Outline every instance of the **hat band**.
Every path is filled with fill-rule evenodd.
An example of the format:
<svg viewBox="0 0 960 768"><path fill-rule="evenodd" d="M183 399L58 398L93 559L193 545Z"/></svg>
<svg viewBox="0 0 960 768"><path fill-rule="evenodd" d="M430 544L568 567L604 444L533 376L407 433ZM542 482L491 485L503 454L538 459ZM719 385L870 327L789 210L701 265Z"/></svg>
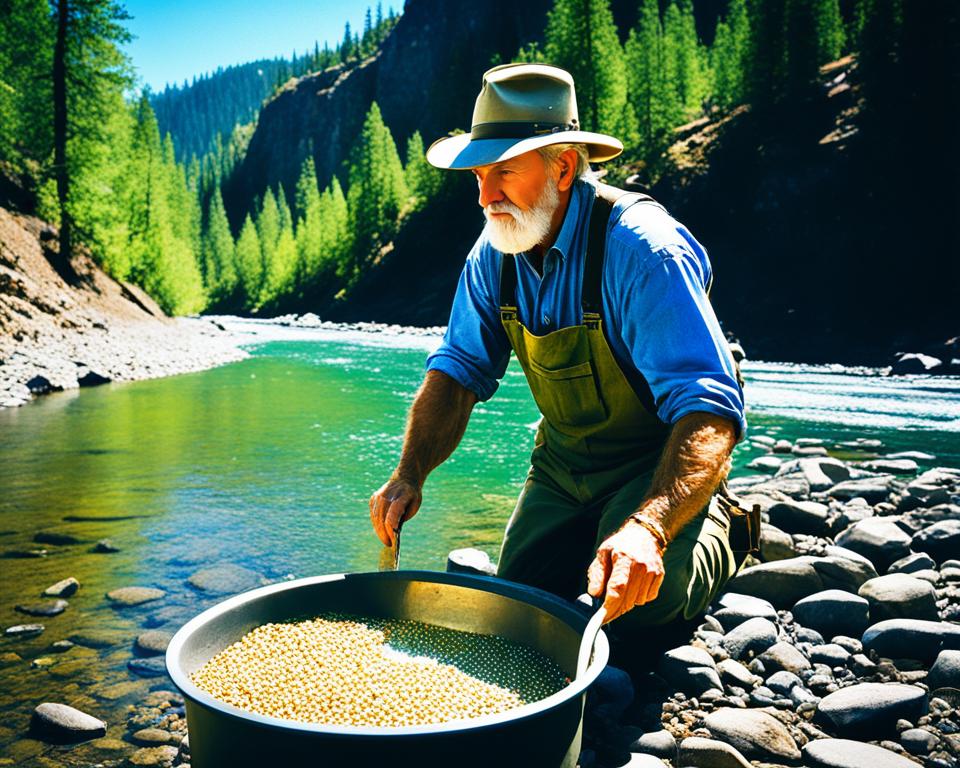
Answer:
<svg viewBox="0 0 960 768"><path fill-rule="evenodd" d="M567 123L555 123L508 121L480 123L471 127L471 140L515 138L519 139L554 133L579 130L578 122L575 118Z"/></svg>

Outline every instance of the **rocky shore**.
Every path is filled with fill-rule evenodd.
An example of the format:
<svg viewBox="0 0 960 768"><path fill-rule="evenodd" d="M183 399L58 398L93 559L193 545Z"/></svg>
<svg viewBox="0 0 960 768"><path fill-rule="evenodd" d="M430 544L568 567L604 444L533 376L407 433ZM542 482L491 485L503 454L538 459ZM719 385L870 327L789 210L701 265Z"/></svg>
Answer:
<svg viewBox="0 0 960 768"><path fill-rule="evenodd" d="M168 318L146 293L130 283L120 283L107 276L81 248L68 264L59 263L55 245L56 231L40 219L0 209L0 408L22 405L37 395L120 381L153 378L209 368L246 357L235 337L210 320L191 318Z"/></svg>
<svg viewBox="0 0 960 768"><path fill-rule="evenodd" d="M750 462L754 473L731 483L745 503L760 505L764 520L760 556L749 560L700 621L680 630L672 646L649 652L649 669L631 674L609 666L589 693L581 768L656 767L744 768L748 766L830 768L956 768L960 763L960 470L939 466L929 453L889 454L876 440L829 444L808 438L790 442L759 435L749 438L768 452ZM5 626L0 645L0 669L8 675L50 675L62 681L62 700L24 700L0 727L0 765L77 766L189 766L188 728L182 699L166 675L162 655L173 632L196 612L226 596L266 583L264 576L232 563L200 566L175 585L117 584L102 595L85 595L83 586L66 572L40 594L24 594L15 608L23 622ZM123 635L92 631L65 635L56 622L85 601L121 616L134 628ZM448 570L488 573L494 568L486 555L473 549L451 552ZM87 551L78 543L43 533L34 538L37 548L58 549L60 567L69 570L71 552ZM90 549L110 558L111 542L100 541ZM84 676L97 666L114 670L96 680Z"/></svg>

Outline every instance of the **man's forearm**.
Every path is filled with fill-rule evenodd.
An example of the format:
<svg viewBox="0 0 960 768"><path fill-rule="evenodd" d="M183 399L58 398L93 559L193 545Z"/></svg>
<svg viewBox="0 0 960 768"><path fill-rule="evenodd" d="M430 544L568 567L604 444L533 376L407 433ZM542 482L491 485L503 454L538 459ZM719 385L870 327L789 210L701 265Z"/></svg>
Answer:
<svg viewBox="0 0 960 768"><path fill-rule="evenodd" d="M669 542L707 505L712 494L729 471L731 453L736 441L735 427L732 421L712 414L696 412L683 417L673 426L657 467L647 497L640 505L634 516L649 520L660 526Z"/></svg>
<svg viewBox="0 0 960 768"><path fill-rule="evenodd" d="M464 433L472 410L477 401L475 394L441 371L432 370L427 372L425 379L413 402L408 416L401 458L394 475L418 486L422 486L428 474L448 457L458 445Z"/></svg>

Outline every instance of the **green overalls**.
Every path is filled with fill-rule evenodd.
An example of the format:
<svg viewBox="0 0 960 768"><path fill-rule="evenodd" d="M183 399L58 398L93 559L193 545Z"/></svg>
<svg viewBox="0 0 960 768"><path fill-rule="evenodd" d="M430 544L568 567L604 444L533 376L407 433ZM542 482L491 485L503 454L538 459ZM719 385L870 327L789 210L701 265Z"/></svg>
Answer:
<svg viewBox="0 0 960 768"><path fill-rule="evenodd" d="M649 390L638 395L619 366L605 337L601 315L601 284L605 237L614 198L624 192L601 184L592 209L582 289L583 323L536 337L518 321L516 305L516 266L514 258L505 254L501 271L501 321L543 416L538 428L528 476L506 530L499 560L498 576L535 586L573 600L585 590L585 573L601 542L617 530L644 499L670 428L657 418ZM690 618L702 611L738 568L729 541L730 519L715 500L681 531L664 553L665 578L655 601L635 608L613 623L617 630L661 624L680 616ZM644 195L633 204L659 204Z"/></svg>

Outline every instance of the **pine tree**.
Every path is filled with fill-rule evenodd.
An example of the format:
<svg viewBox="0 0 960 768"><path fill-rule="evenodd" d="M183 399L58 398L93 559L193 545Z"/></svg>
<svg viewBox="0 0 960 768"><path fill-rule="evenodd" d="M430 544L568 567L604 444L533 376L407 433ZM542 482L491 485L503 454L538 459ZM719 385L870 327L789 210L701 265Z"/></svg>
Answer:
<svg viewBox="0 0 960 768"><path fill-rule="evenodd" d="M436 168L426 161L422 138L419 131L415 131L408 140L407 147L406 162L404 171L407 187L410 193L415 199L414 209L420 209L432 200L439 191L442 183L442 171Z"/></svg>
<svg viewBox="0 0 960 768"><path fill-rule="evenodd" d="M751 32L748 63L749 91L748 96L755 111L764 112L780 101L786 77L786 53L787 49L786 30L788 0L753 0L749 7Z"/></svg>
<svg viewBox="0 0 960 768"><path fill-rule="evenodd" d="M363 32L361 40L361 50L364 57L370 55L376 47L376 42L374 39L374 34L371 9L368 5L365 12Z"/></svg>
<svg viewBox="0 0 960 768"><path fill-rule="evenodd" d="M840 9L839 0L816 0L814 10L817 45L817 64L824 64L839 58L844 47L845 39L844 25Z"/></svg>
<svg viewBox="0 0 960 768"><path fill-rule="evenodd" d="M664 33L670 38L676 57L676 80L677 100L684 118L700 110L702 102L708 90L708 84L704 64L704 50L698 39L692 5L689 0L680 0L677 4L671 4L664 22Z"/></svg>
<svg viewBox="0 0 960 768"><path fill-rule="evenodd" d="M212 303L228 300L236 290L239 278L236 263L237 258L235 245L230 229L219 187L216 187L211 196L203 242L203 253L205 268L205 284Z"/></svg>
<svg viewBox="0 0 960 768"><path fill-rule="evenodd" d="M340 46L340 61L345 62L354 56L354 41L349 21L345 23L345 29L343 39Z"/></svg>
<svg viewBox="0 0 960 768"><path fill-rule="evenodd" d="M750 29L745 0L731 0L725 20L718 23L713 44L710 51L710 59L714 77L714 98L718 105L725 108L742 103L746 97L745 71L748 65L750 38Z"/></svg>
<svg viewBox="0 0 960 768"><path fill-rule="evenodd" d="M355 247L356 234L351 226L351 215L347 201L338 178L334 176L324 194L325 206L325 242L325 253L336 266L337 276L344 277L351 273L355 265L355 261L352 257Z"/></svg>
<svg viewBox="0 0 960 768"><path fill-rule="evenodd" d="M395 221L408 194L401 162L390 131L383 122L378 105L373 101L367 114L360 136L351 153L349 168L348 206L356 235L355 264L357 274L370 255L392 236Z"/></svg>
<svg viewBox="0 0 960 768"><path fill-rule="evenodd" d="M236 247L236 263L239 280L245 296L245 306L250 310L258 304L263 277L263 269L262 252L256 227L249 213L244 222Z"/></svg>
<svg viewBox="0 0 960 768"><path fill-rule="evenodd" d="M659 151L667 125L665 108L669 100L663 74L664 42L658 4L658 0L642 0L637 26L630 31L625 47L628 78L628 92L638 122L639 132L638 142L641 155L648 156Z"/></svg>
<svg viewBox="0 0 960 768"><path fill-rule="evenodd" d="M569 71L574 79L581 125L584 130L597 131L618 135L633 128L625 123L625 111L627 104L627 77L622 50L608 0L556 0L548 15L545 39L546 60Z"/></svg>
<svg viewBox="0 0 960 768"><path fill-rule="evenodd" d="M325 205L318 189L314 160L309 155L303 164L297 186L296 207L298 218L296 233L297 260L296 283L301 286L309 282L318 273L325 249L323 216Z"/></svg>
<svg viewBox="0 0 960 768"><path fill-rule="evenodd" d="M256 221L258 237L261 248L261 268L262 280L259 293L254 304L254 309L260 308L268 294L268 276L278 271L274 263L277 255L277 245L279 240L281 229L280 211L277 203L277 199L272 190L268 187L264 195L259 213Z"/></svg>

